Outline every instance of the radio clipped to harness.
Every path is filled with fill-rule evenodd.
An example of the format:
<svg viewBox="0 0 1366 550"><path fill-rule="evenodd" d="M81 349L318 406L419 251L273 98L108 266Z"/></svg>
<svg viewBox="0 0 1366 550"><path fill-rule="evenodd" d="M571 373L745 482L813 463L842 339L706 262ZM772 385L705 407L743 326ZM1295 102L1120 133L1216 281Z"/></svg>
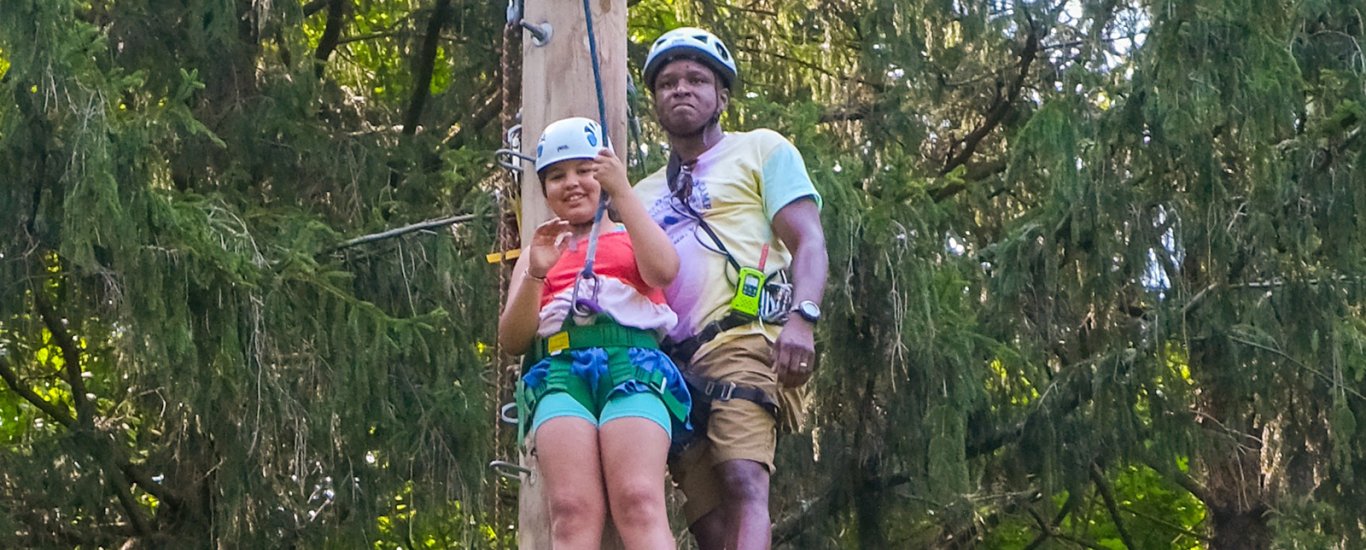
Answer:
<svg viewBox="0 0 1366 550"><path fill-rule="evenodd" d="M765 276L761 270L746 267L740 269L736 289L736 293L731 303L731 310L752 319L757 319L759 314L760 297L765 281Z"/></svg>
<svg viewBox="0 0 1366 550"><path fill-rule="evenodd" d="M731 303L731 311L749 319L758 319L759 317L763 290L765 286L766 278L764 271L770 247L766 244L762 248L757 268L739 267L735 295Z"/></svg>

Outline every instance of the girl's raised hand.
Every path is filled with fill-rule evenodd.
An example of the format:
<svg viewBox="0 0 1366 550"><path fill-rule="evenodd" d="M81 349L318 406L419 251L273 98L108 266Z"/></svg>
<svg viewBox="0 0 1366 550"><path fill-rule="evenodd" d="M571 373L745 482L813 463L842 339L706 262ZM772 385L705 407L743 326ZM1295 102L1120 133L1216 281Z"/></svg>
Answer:
<svg viewBox="0 0 1366 550"><path fill-rule="evenodd" d="M538 225L532 237L527 268L529 275L538 278L544 278L570 244L574 242L572 228L569 222L558 217L554 217Z"/></svg>
<svg viewBox="0 0 1366 550"><path fill-rule="evenodd" d="M619 197L632 192L627 173L626 167L610 148L601 149L595 159L596 171L595 176L603 191L611 197Z"/></svg>

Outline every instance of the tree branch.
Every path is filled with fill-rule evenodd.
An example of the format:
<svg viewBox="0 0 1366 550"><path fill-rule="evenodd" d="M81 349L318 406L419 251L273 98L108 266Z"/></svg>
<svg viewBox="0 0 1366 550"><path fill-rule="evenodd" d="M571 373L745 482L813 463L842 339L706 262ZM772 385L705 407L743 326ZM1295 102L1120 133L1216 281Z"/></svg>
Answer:
<svg viewBox="0 0 1366 550"><path fill-rule="evenodd" d="M824 124L835 122L844 122L865 120L870 110L869 105L850 105L842 107L829 109L818 118L818 123Z"/></svg>
<svg viewBox="0 0 1366 550"><path fill-rule="evenodd" d="M80 362L80 352L75 340L67 329L62 319L58 318L52 305L41 288L34 288L33 294L36 307L43 321L62 353L64 362L63 373L69 386L76 412L76 423L82 429L94 434L94 410L88 399Z"/></svg>
<svg viewBox="0 0 1366 550"><path fill-rule="evenodd" d="M430 88L442 27L454 16L449 0L437 0L426 30L421 48L415 61L415 75L412 93L404 120L403 135L415 135L426 102L430 96Z"/></svg>
<svg viewBox="0 0 1366 550"><path fill-rule="evenodd" d="M1128 513L1147 520L1178 533L1187 536L1200 540L1208 544L1213 542L1213 538L1200 533L1194 532L1150 514L1145 513L1131 507L1126 506L1121 509Z"/></svg>
<svg viewBox="0 0 1366 550"><path fill-rule="evenodd" d="M120 458L117 462L117 466L126 478L147 493L169 506L178 506L182 504L180 498L172 494L162 485L152 480L142 469L128 461Z"/></svg>
<svg viewBox="0 0 1366 550"><path fill-rule="evenodd" d="M498 116L502 102L501 91L494 86L494 89L481 95L485 99L458 121L450 125L454 130L443 140L442 147L446 149L459 149L467 143L470 137L486 126Z"/></svg>
<svg viewBox="0 0 1366 550"><path fill-rule="evenodd" d="M769 50L757 50L743 47L737 44L732 50L745 52L755 56L765 56L775 58L822 74L828 77L838 80L855 82L872 88L876 91L882 91L885 87L878 83L870 82L860 77L837 74L821 65Z"/></svg>
<svg viewBox="0 0 1366 550"><path fill-rule="evenodd" d="M1047 523L1032 508L1028 510L1029 514L1040 527L1040 533L1024 550L1034 550L1051 537L1058 536L1057 528L1077 506L1080 500L1077 491L1070 491L1067 499L1060 508L1051 524Z"/></svg>
<svg viewBox="0 0 1366 550"><path fill-rule="evenodd" d="M41 288L33 290L35 304L40 316L62 353L64 362L64 370L76 410L76 432L89 441L90 447L89 452L101 466L117 499L123 507L136 532L143 536L149 536L152 531L138 503L131 493L130 484L124 474L123 468L114 461L115 451L109 441L96 429L94 419L96 412L88 399L81 366L81 357L79 347Z"/></svg>
<svg viewBox="0 0 1366 550"><path fill-rule="evenodd" d="M358 245L391 238L417 231L469 221L478 217L472 213L444 218L429 220L377 233L366 235L347 240L328 251L333 252Z"/></svg>
<svg viewBox="0 0 1366 550"><path fill-rule="evenodd" d="M1084 402L1082 395L1084 389L1089 386L1089 377L1083 380L1069 380L1070 384L1064 390L1067 394L1050 400L1048 391L1040 398L1037 406L1026 414L1025 418L1011 425L994 429L984 435L972 438L967 442L966 451L967 458L972 458L989 453L1018 439L1024 432L1027 425L1041 414L1045 418L1059 418L1072 412ZM1082 372L1079 366L1096 363L1101 358L1093 358L1074 364L1066 369L1067 372ZM975 428L970 421L969 433L979 433L985 430ZM1062 383L1055 380L1054 384Z"/></svg>
<svg viewBox="0 0 1366 550"><path fill-rule="evenodd" d="M1366 400L1366 396L1354 388L1344 385L1323 371L1307 364L1279 349L1244 338L1242 334L1235 332L1227 336L1229 341L1247 346L1267 352L1282 358L1290 363L1319 377L1327 384L1335 389L1339 389L1360 399Z"/></svg>
<svg viewBox="0 0 1366 550"><path fill-rule="evenodd" d="M331 0L312 0L302 7L303 16L308 17L316 13L325 7Z"/></svg>
<svg viewBox="0 0 1366 550"><path fill-rule="evenodd" d="M772 538L775 546L790 541L795 538L806 529L813 526L818 519L828 517L831 509L840 492L838 484L832 482L821 495L812 501L799 512L783 519L774 525ZM910 476L905 474L894 474L879 479L871 480L863 486L865 490L871 488L877 491L883 491L910 482Z"/></svg>
<svg viewBox="0 0 1366 550"><path fill-rule="evenodd" d="M77 420L62 410L56 405L44 399L26 385L22 384L18 376L5 357L0 355L0 377L11 390L69 431L77 431ZM164 502L173 503L177 500L166 491L164 487L154 482L136 466L126 461L120 461L118 468L131 480L149 494Z"/></svg>
<svg viewBox="0 0 1366 550"><path fill-rule="evenodd" d="M951 154L939 172L941 176L948 174L959 166L966 164L975 153L978 146L1006 117L1012 110L1026 79L1030 68L1038 53L1040 35L1031 29L1020 52L1018 61L1019 71L1007 89L1005 94L998 94L993 104L988 110L981 124L956 144L953 149L957 150L957 154ZM931 191L931 196L936 203L954 196L966 187L961 183L954 183Z"/></svg>
<svg viewBox="0 0 1366 550"><path fill-rule="evenodd" d="M337 44L339 45L368 40L382 38L387 38L401 35L406 33L406 31L396 30L385 31L345 37L337 39Z"/></svg>
<svg viewBox="0 0 1366 550"><path fill-rule="evenodd" d="M328 0L328 14L324 30L314 54L317 64L315 68L315 75L320 78L323 74L325 65L332 53L338 45L344 23L345 0Z"/></svg>
<svg viewBox="0 0 1366 550"><path fill-rule="evenodd" d="M1171 479L1197 499L1205 503L1210 502L1211 496L1206 488L1198 482L1186 474L1180 471L1159 463L1151 456L1146 451L1142 457L1142 462L1149 467L1161 474Z"/></svg>
<svg viewBox="0 0 1366 550"><path fill-rule="evenodd" d="M1091 466L1090 476L1102 498L1106 507L1110 514L1120 538L1127 548L1134 549L1139 548L1134 542L1127 530L1120 516L1118 507L1114 498L1113 493L1099 466L1093 462Z"/></svg>
<svg viewBox="0 0 1366 550"><path fill-rule="evenodd" d="M61 410L57 406L38 395L28 386L21 383L16 373L9 364L5 356L0 355L0 376L13 391L28 402L69 430L76 430L76 420Z"/></svg>

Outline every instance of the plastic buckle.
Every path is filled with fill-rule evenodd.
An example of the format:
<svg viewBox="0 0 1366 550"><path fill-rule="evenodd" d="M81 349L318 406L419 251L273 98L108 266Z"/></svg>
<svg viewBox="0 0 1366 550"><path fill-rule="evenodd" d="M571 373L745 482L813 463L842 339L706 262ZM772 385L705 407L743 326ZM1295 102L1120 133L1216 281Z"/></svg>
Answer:
<svg viewBox="0 0 1366 550"><path fill-rule="evenodd" d="M569 347L570 343L569 335L567 331L562 331L552 335L546 340L547 344L547 355L552 356L557 355Z"/></svg>
<svg viewBox="0 0 1366 550"><path fill-rule="evenodd" d="M667 392L666 383L666 377L662 371L654 370L646 373L647 379L646 385L659 394L663 395Z"/></svg>

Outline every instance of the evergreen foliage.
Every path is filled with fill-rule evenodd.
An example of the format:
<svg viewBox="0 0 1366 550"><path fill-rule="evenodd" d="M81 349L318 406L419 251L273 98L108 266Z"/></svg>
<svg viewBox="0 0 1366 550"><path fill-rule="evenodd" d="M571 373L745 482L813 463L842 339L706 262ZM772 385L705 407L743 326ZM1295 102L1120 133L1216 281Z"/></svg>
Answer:
<svg viewBox="0 0 1366 550"><path fill-rule="evenodd" d="M1361 307L1366 235L1356 213L1366 207L1366 19L1352 2L1238 0L1127 2L754 1L631 0L629 55L638 64L655 35L683 23L712 28L738 55L742 82L723 121L729 129L776 128L797 143L822 194L832 269L820 331L812 431L782 438L774 494L777 546L793 548L1225 548L1356 548L1365 544L1366 472L1366 324ZM0 517L0 547L511 547L512 490L482 466L513 451L494 423L500 364L493 343L501 272L484 261L497 236L501 90L504 5L477 1L0 0ZM454 214L473 215L455 226L355 244L353 237ZM644 149L632 173L662 164L662 134L642 112Z"/></svg>

